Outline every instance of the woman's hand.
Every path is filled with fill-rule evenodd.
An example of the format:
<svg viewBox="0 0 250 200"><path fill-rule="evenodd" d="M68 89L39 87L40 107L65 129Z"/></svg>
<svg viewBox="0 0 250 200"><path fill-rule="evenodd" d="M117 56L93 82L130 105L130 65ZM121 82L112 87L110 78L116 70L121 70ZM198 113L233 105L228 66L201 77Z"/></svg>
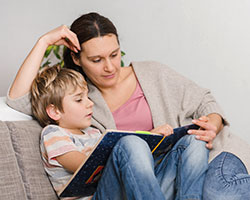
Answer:
<svg viewBox="0 0 250 200"><path fill-rule="evenodd" d="M213 141L215 138L218 132L223 128L222 119L220 115L216 114L211 114L207 116L203 116L198 119L194 119L192 122L197 125L201 127L199 130L189 130L188 133L191 134L196 135L196 138L203 141L207 142L206 146L208 149L212 149L213 147Z"/></svg>
<svg viewBox="0 0 250 200"><path fill-rule="evenodd" d="M41 41L45 42L46 46L55 45L63 45L67 47L73 51L77 53L81 48L76 34L69 29L66 25L62 25L62 26L56 28L47 33L40 38Z"/></svg>
<svg viewBox="0 0 250 200"><path fill-rule="evenodd" d="M64 45L71 49L72 51L77 52L81 49L77 36L71 31L70 31L68 27L63 25L57 28L56 28L40 37L40 38L24 61L20 68L10 89L9 96L14 99L22 96L28 93L30 90L32 83L36 76L40 68L45 52L49 45Z"/></svg>
<svg viewBox="0 0 250 200"><path fill-rule="evenodd" d="M167 124L165 124L163 125L151 130L150 132L155 133L162 134L160 135L167 136L173 134L173 128L169 125Z"/></svg>

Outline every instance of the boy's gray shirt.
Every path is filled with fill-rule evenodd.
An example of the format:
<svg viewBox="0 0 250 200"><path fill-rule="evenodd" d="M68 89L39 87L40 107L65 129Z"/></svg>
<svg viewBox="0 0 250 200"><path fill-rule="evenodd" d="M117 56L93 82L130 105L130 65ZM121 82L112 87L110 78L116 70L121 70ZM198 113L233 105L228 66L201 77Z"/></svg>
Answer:
<svg viewBox="0 0 250 200"><path fill-rule="evenodd" d="M220 107L208 89L202 88L192 81L179 74L167 66L157 62L147 62L132 62L131 64L151 110L154 128L167 123L173 127L173 128L192 123L192 120L211 113L216 113L221 115L224 120L225 125L222 131L217 136L213 143L213 148L210 152L210 160L223 151L231 152L238 156L250 171L250 145L242 140L238 137L230 132L228 123ZM100 92L90 81L88 81L89 93L89 97L94 103L92 125L97 128L102 132L106 129L116 129L115 121L111 112ZM27 114L31 115L30 95L28 94L12 101L7 94L7 101L8 105L17 110Z"/></svg>

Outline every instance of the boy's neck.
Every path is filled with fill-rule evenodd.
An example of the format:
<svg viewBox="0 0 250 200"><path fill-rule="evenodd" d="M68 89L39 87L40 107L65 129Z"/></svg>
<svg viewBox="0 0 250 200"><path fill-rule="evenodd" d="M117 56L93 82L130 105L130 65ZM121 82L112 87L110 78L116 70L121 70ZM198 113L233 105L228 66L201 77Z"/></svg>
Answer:
<svg viewBox="0 0 250 200"><path fill-rule="evenodd" d="M61 128L63 128L69 132L73 134L81 135L85 133L80 130L82 129L70 129L63 127Z"/></svg>

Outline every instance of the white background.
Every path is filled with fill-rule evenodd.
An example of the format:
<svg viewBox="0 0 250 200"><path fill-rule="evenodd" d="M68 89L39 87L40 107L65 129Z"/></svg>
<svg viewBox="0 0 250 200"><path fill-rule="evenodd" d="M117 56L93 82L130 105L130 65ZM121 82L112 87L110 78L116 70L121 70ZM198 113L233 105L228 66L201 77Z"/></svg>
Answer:
<svg viewBox="0 0 250 200"><path fill-rule="evenodd" d="M2 0L0 8L0 70L0 96L5 96L8 88L12 81L20 65L39 37L48 31L62 24L70 25L74 19L87 12L96 11L112 20L117 27L120 37L121 49L127 53L124 59L127 65L130 61L155 60L167 64L182 74L196 82L203 87L210 89L225 112L230 122L233 132L244 138L250 143L250 121L249 117L250 89L250 0L244 0L125 0L71 0L44 0L40 1L28 0Z"/></svg>

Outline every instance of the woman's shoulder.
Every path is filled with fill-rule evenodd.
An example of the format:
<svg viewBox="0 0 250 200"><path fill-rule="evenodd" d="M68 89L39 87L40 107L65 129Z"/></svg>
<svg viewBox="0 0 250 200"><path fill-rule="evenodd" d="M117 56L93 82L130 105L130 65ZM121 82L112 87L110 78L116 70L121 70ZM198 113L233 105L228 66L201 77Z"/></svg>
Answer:
<svg viewBox="0 0 250 200"><path fill-rule="evenodd" d="M177 73L177 72L166 64L160 63L162 62L154 61L138 61L134 62L131 62L130 66L132 66L135 71L138 72L149 72L150 70L150 73L157 73L161 72L161 74L165 72L172 73Z"/></svg>
<svg viewBox="0 0 250 200"><path fill-rule="evenodd" d="M142 61L138 62L138 61L136 62L132 62L131 65L133 68L137 77L140 76L151 79L156 79L158 78L163 79L161 78L166 79L166 78L170 80L172 79L176 80L181 79L185 79L184 76L179 73L170 67L166 64L161 63L156 61Z"/></svg>

